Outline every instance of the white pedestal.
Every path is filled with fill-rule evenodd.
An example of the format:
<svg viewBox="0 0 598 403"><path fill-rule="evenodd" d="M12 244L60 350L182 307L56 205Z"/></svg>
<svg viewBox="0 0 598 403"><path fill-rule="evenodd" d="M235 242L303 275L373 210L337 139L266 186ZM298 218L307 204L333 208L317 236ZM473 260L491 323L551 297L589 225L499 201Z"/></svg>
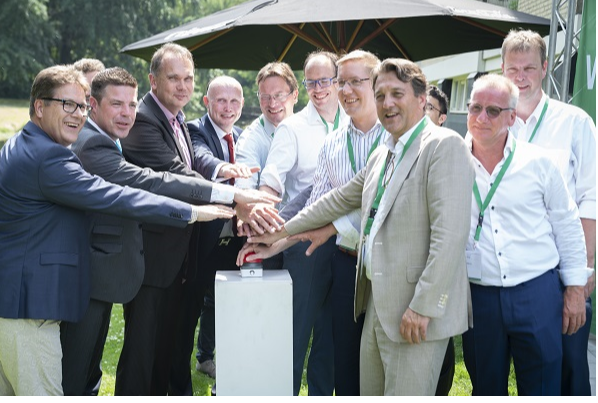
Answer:
<svg viewBox="0 0 598 403"><path fill-rule="evenodd" d="M215 323L217 358L217 396L267 396L292 396L293 390L292 280L287 270L264 270L262 278L242 278L239 271L218 271L216 275L215 288Z"/></svg>

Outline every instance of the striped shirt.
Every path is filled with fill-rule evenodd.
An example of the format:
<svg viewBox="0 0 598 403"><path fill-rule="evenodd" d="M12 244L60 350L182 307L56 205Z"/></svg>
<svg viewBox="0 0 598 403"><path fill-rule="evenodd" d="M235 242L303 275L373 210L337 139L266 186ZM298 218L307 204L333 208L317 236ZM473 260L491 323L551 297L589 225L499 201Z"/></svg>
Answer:
<svg viewBox="0 0 598 403"><path fill-rule="evenodd" d="M349 124L330 134L326 139L318 157L318 162L314 178L314 186L310 197L307 202L306 206L310 205L334 188L340 187L350 181L366 164L369 156L375 143L379 145L384 143L388 137L388 133L384 129L378 120L368 132L364 133L356 128L351 120ZM361 215L361 210L357 209L348 215L340 218L333 223L339 234L337 238L337 244L354 251L359 240ZM352 163L348 138L352 147L355 170Z"/></svg>

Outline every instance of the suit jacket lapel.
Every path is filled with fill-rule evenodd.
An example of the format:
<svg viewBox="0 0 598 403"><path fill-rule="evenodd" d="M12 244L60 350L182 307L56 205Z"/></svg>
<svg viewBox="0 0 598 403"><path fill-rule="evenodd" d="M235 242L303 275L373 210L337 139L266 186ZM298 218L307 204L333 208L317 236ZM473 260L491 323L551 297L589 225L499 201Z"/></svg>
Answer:
<svg viewBox="0 0 598 403"><path fill-rule="evenodd" d="M224 155L220 141L216 132L207 114L202 117L202 122L207 131L208 135L208 139L211 143L210 147L212 150L216 150L217 158L224 161Z"/></svg>
<svg viewBox="0 0 598 403"><path fill-rule="evenodd" d="M395 201L401 189L404 182L421 152L422 138L430 133L426 130L415 138L413 142L396 169L388 187L385 192L384 199L389 202L382 203L382 208L378 210L377 215L380 215L379 219L384 221Z"/></svg>

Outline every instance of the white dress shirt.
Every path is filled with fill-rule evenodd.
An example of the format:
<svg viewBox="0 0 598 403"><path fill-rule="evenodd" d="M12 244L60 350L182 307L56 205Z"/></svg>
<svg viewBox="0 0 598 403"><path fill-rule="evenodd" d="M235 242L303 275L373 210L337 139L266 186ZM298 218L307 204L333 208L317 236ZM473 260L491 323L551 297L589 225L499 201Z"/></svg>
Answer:
<svg viewBox="0 0 598 403"><path fill-rule="evenodd" d="M311 101L309 101L306 107L301 111L283 120L277 127L264 170L260 179L260 186L265 185L270 187L279 193L282 197L281 207L313 183L313 176L317 165L318 155L327 134L333 130L332 124L325 124ZM346 125L349 119L339 104L340 115L339 120L339 127Z"/></svg>
<svg viewBox="0 0 598 403"><path fill-rule="evenodd" d="M596 219L596 139L595 126L590 116L580 108L549 98L547 110L539 126L532 143L545 148L550 149L550 153L556 161L566 180L569 191L578 206L581 218ZM545 103L548 98L545 93L536 108L525 123L518 117L511 130L519 140L528 142L535 128Z"/></svg>
<svg viewBox="0 0 598 403"><path fill-rule="evenodd" d="M585 285L587 279L585 242L577 207L569 194L564 180L553 160L547 156L543 148L518 140L514 156L485 212L479 243L475 246L481 255L481 280L469 279L473 283L488 286L511 287L538 277L559 264L561 278L565 286ZM474 156L477 185L483 202L506 159L512 151L514 136L509 132L502 159L490 174ZM474 237L480 211L472 191L472 205L470 234L466 248L469 252L474 249ZM471 150L473 137L468 133L465 139Z"/></svg>
<svg viewBox="0 0 598 403"><path fill-rule="evenodd" d="M392 169L395 170L399 163L400 157L407 142L412 134L424 118L427 119L425 115L421 120L417 122L414 126L405 133L399 137L399 139L395 145L394 138L389 135L384 143L384 147L394 155ZM371 252L373 245L373 241L377 233L380 229L383 223L380 215L376 214L369 234L366 239L364 262L366 269L366 277L371 280ZM389 199L388 193L384 192L379 205L378 210L382 210L386 204L395 202ZM387 189L396 178L393 174L387 186ZM426 124L432 124L430 121ZM376 174L376 179L379 177Z"/></svg>
<svg viewBox="0 0 598 403"><path fill-rule="evenodd" d="M348 125L340 128L326 137L324 144L319 153L318 162L314 177L314 188L305 206L310 205L334 188L340 187L350 181L356 174L353 169L349 155L349 150L347 140L347 134L350 136L354 154L355 166L357 173L366 165L372 145L378 140L378 144L384 144L389 134L385 131L379 120L366 134L355 127L351 120ZM361 209L356 209L350 214L335 220L333 224L338 232L336 244L354 251L358 243L361 230Z"/></svg>
<svg viewBox="0 0 598 403"><path fill-rule="evenodd" d="M241 134L236 144L236 161L244 164L249 167L258 167L262 170L264 169L272 141L274 136L275 128L273 124L262 115L250 124ZM244 189L256 189L259 187L261 171L256 173L250 178L239 178L235 180L235 186Z"/></svg>

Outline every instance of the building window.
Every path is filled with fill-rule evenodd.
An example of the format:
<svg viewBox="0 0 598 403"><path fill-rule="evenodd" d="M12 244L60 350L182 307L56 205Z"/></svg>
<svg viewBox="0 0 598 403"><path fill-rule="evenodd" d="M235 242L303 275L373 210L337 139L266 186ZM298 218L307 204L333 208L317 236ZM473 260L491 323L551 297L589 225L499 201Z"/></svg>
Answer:
<svg viewBox="0 0 598 403"><path fill-rule="evenodd" d="M467 77L462 77L464 78L453 79L453 83L451 92L450 107L451 112L463 113L466 112L466 106L468 94L467 93Z"/></svg>

